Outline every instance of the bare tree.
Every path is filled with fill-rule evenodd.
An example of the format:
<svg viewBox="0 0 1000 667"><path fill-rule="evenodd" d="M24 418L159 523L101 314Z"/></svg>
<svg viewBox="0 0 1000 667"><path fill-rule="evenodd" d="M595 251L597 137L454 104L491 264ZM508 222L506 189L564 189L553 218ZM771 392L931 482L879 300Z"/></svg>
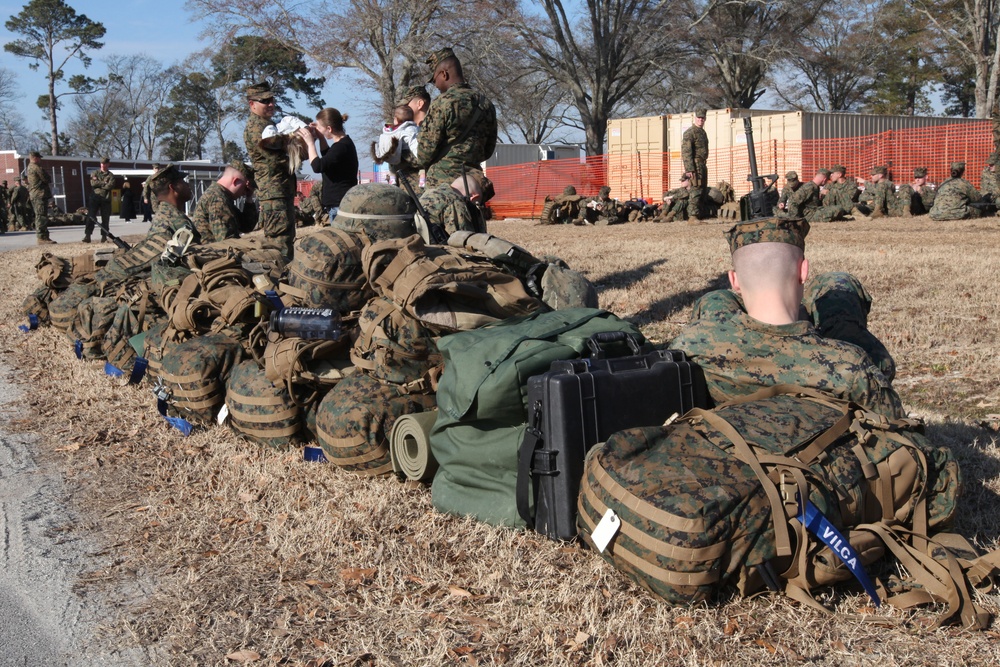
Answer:
<svg viewBox="0 0 1000 667"><path fill-rule="evenodd" d="M975 117L988 119L997 101L997 88L1000 75L1000 10L1000 0L907 0L911 7L926 17L937 33L949 43L951 52L974 70L975 82Z"/></svg>
<svg viewBox="0 0 1000 667"><path fill-rule="evenodd" d="M512 12L507 20L519 31L520 42L513 47L523 49L533 66L557 83L569 96L585 131L587 155L603 154L607 122L624 101L636 95L637 89L650 73L674 65L681 55L677 45L679 23L670 16L678 3L671 0L585 0L578 15L570 16L562 0L541 0L517 15ZM540 15L533 14L535 6L541 11Z"/></svg>
<svg viewBox="0 0 1000 667"><path fill-rule="evenodd" d="M765 92L764 86L771 64L784 57L794 46L799 35L811 24L822 5L821 0L696 0L691 2L688 15L691 25L689 45L696 57L713 64L710 79L715 81L721 90L719 105L738 108L750 108Z"/></svg>
<svg viewBox="0 0 1000 667"><path fill-rule="evenodd" d="M774 76L776 94L796 109L812 109L829 112L857 110L864 105L876 75L875 64L887 47L880 38L879 19L884 2L873 3L860 0L841 0L835 12L823 12L799 35L797 47L791 50L784 61L786 76Z"/></svg>
<svg viewBox="0 0 1000 667"><path fill-rule="evenodd" d="M0 148L16 150L21 153L27 152L27 147L29 143L30 133L25 127L23 117L14 109L14 102L22 96L17 87L17 76L13 71L6 68L0 68Z"/></svg>

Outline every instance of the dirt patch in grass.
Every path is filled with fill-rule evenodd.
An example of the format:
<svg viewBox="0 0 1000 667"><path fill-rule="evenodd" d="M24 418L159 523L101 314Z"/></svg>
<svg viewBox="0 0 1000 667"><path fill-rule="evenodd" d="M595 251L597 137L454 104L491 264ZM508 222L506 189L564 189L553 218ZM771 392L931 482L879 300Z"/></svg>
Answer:
<svg viewBox="0 0 1000 667"><path fill-rule="evenodd" d="M220 426L183 438L156 414L151 393L104 377L101 363L76 361L69 340L51 328L24 335L15 329L19 302L36 284L32 268L40 253L33 249L0 255L0 272L11 286L0 299L0 350L27 390L26 405L12 426L41 435L46 461L62 469L82 520L70 529L97 537L112 557L107 568L85 574L77 586L82 596L97 591L110 599L120 620L103 629L108 644L149 646L169 664L405 665L676 665L695 664L946 665L995 664L1000 660L999 633L932 628L932 613L877 612L887 622L878 624L822 615L780 598L763 597L710 606L672 608L660 603L583 548L435 513L428 489L391 479L361 479L329 465L304 463L298 454L260 450ZM993 220L943 224L921 219L814 225L807 250L815 271L846 270L858 275L875 297L870 326L898 360L897 385L909 410L928 418L931 438L954 449L963 466L965 490L957 528L986 547L995 547L1000 533L1000 451L990 416L1000 412L1000 323L993 286L1000 272L1000 224ZM529 222L506 221L493 224L492 231L539 253L557 254L598 284L603 307L638 322L649 337L666 342L684 326L696 297L723 285L729 259L722 224L682 225L629 224L616 227L541 227ZM840 588L823 599L844 612L868 611L867 598ZM988 610L1000 612L1000 596L980 596ZM59 245L59 253L67 257L85 246Z"/></svg>

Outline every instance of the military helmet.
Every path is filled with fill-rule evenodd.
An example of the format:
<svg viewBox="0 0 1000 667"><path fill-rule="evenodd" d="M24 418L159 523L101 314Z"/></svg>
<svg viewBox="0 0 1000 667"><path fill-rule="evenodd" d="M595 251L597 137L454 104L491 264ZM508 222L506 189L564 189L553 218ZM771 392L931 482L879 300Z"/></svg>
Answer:
<svg viewBox="0 0 1000 667"><path fill-rule="evenodd" d="M385 183L370 183L353 186L344 196L331 226L350 232L365 232L372 241L407 237L417 232L414 224L415 202L400 188Z"/></svg>

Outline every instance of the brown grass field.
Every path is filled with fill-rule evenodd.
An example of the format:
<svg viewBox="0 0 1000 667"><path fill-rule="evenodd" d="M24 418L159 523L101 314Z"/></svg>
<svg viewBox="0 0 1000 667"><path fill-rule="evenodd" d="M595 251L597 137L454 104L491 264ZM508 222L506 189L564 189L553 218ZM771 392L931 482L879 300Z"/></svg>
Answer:
<svg viewBox="0 0 1000 667"><path fill-rule="evenodd" d="M112 646L141 646L159 664L196 665L629 665L1000 665L1000 632L933 627L934 611L877 611L878 622L818 614L778 596L673 608L651 597L585 549L434 512L428 489L392 479L362 479L329 465L302 463L301 454L260 450L219 426L184 439L157 415L148 388L131 388L102 375L103 363L77 361L65 336L50 328L25 335L17 331L21 299L37 286L33 268L39 249L0 254L0 271L9 286L0 298L0 348L16 382L27 383L25 402L7 428L40 434L40 460L65 472L75 517L63 529L98 541L103 566L85 574L76 585L80 594L105 600L113 611L100 639ZM859 276L875 298L870 327L895 356L899 370L895 384L911 414L925 418L933 441L951 446L962 464L965 486L956 529L986 548L997 548L1000 535L1000 296L1000 220L941 223L919 218L814 225L806 246L814 272L845 269ZM602 307L636 321L654 340L667 341L685 324L694 298L723 284L729 260L721 224L630 224L614 227L540 227L529 221L492 222L491 231L538 253L558 254L599 286ZM823 594L823 601L843 612L868 611L866 597L840 588ZM990 611L1000 614L1000 595L979 598ZM66 257L86 249L75 244L56 247Z"/></svg>

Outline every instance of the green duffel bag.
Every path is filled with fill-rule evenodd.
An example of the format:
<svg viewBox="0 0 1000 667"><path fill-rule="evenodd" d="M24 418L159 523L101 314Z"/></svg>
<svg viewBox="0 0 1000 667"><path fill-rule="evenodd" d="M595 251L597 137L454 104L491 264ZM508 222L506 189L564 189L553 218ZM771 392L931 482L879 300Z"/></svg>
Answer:
<svg viewBox="0 0 1000 667"><path fill-rule="evenodd" d="M459 515L470 515L493 525L524 526L516 506L517 455L527 424L526 388L529 377L547 372L553 361L576 358L582 355L591 336L603 332L627 332L641 342L645 340L636 326L600 309L577 308L535 314L440 338L438 346L445 359L445 369L437 388L438 417L431 435L431 449L440 466L432 485L432 502L438 510Z"/></svg>
<svg viewBox="0 0 1000 667"><path fill-rule="evenodd" d="M168 415L172 417L180 417L192 422L210 426L224 402L226 383L231 372L243 358L243 349L239 342L222 334L206 334L181 343L163 356L160 371L160 379L167 396L166 400Z"/></svg>
<svg viewBox="0 0 1000 667"><path fill-rule="evenodd" d="M226 383L226 403L229 415L229 425L238 433L261 445L276 449L287 449L296 445L301 441L301 412L297 403L293 400L284 384L275 385L267 378L264 370L253 360L248 360L236 365Z"/></svg>
<svg viewBox="0 0 1000 667"><path fill-rule="evenodd" d="M85 299L99 294L99 287L93 283L74 283L65 290L54 297L48 305L50 320L53 326L65 332L70 333L79 317L79 306Z"/></svg>
<svg viewBox="0 0 1000 667"><path fill-rule="evenodd" d="M67 334L74 342L79 344L80 353L84 359L106 359L103 349L103 342L105 335L115 319L115 314L118 309L118 303L115 297L94 296L83 300L78 307L78 316L74 323L73 327Z"/></svg>
<svg viewBox="0 0 1000 667"><path fill-rule="evenodd" d="M393 470L390 454L389 437L396 419L403 415L423 412L435 408L434 395L420 394L400 395L395 386L381 383L375 378L360 373L343 379L324 396L317 410L315 427L317 439L328 461L348 470L367 476L391 474Z"/></svg>
<svg viewBox="0 0 1000 667"><path fill-rule="evenodd" d="M940 621L959 614L967 627L980 627L984 617L971 598L971 588L997 574L998 552L980 559L952 553L957 536L941 533L955 516L961 478L952 450L931 444L917 420L890 421L853 403L809 389L782 384L724 404L711 411L695 409L670 425L620 431L588 455L578 506L578 526L585 542L601 551L603 558L658 597L677 605L712 600L734 591L747 596L769 587L820 610L810 591L857 577L872 597L902 608L932 602L948 602ZM890 553L904 565L910 578L889 590L871 579L863 568Z"/></svg>

